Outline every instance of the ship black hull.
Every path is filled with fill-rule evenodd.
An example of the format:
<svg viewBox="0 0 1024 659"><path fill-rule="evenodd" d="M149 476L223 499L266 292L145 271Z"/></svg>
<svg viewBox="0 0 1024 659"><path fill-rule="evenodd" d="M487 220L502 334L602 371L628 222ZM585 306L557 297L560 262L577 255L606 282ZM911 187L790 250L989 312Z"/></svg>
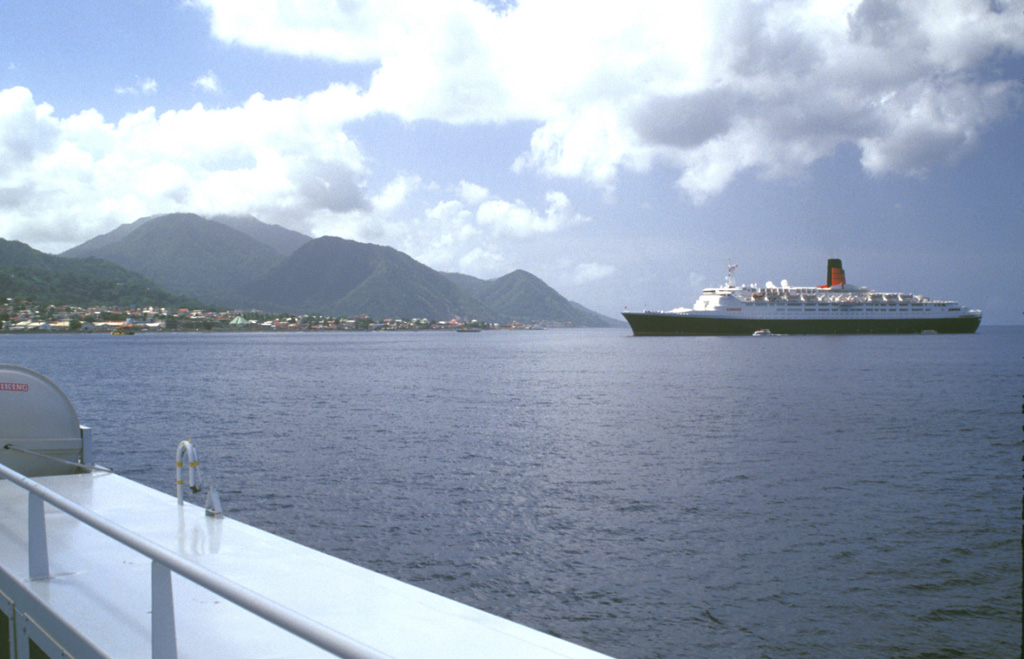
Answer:
<svg viewBox="0 0 1024 659"><path fill-rule="evenodd" d="M975 333L980 323L980 316L968 316L949 318L845 319L781 319L777 320L711 317L664 313L635 313L625 312L624 316L636 336L695 336L750 335L760 329L768 329L774 334L919 334L925 332L948 333Z"/></svg>

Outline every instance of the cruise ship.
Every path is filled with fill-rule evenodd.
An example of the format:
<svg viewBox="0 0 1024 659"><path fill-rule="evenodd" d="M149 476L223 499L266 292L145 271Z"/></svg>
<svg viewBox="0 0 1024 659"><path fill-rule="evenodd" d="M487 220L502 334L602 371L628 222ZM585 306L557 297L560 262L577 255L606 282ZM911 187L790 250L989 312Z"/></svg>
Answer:
<svg viewBox="0 0 1024 659"><path fill-rule="evenodd" d="M865 287L847 284L841 259L828 259L825 284L820 286L792 286L784 279L779 286L768 281L763 287L756 285L737 285L735 279L736 265L729 265L726 281L721 287L704 289L693 308L679 308L668 311L623 312L635 336L719 335L788 334L861 334L974 333L980 324L982 311L964 308L959 302L938 300L915 294L878 292Z"/></svg>
<svg viewBox="0 0 1024 659"><path fill-rule="evenodd" d="M202 480L194 444L187 440L168 447L168 483L177 476L177 497L144 486L92 463L92 431L81 426L69 399L47 377L19 366L0 365L0 580L0 658L49 659L253 657L345 657L351 659L608 659L605 655L377 573L224 516L216 491ZM206 504L196 506L185 498L206 494Z"/></svg>

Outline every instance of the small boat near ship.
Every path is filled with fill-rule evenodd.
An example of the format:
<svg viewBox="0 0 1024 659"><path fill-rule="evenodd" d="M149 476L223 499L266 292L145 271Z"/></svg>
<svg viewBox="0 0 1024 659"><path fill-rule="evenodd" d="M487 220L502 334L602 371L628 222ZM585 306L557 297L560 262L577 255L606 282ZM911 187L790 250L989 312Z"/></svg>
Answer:
<svg viewBox="0 0 1024 659"><path fill-rule="evenodd" d="M668 311L623 312L635 336L822 334L885 334L972 333L977 330L982 318L982 311L967 308L955 301L936 300L917 294L877 292L866 287L847 284L841 259L828 259L825 285L816 286L792 286L784 279L779 287L768 281L764 286L735 284L736 265L729 265L726 281L722 286L704 289L693 308L679 308Z"/></svg>

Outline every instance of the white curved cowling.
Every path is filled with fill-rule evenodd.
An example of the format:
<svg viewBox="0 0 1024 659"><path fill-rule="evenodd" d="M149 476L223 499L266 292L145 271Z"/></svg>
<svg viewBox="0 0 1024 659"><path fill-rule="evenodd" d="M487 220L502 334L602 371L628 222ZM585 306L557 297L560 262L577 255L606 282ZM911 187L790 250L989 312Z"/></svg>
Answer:
<svg viewBox="0 0 1024 659"><path fill-rule="evenodd" d="M69 400L55 384L37 372L18 366L0 364L0 462L29 477L75 473L80 468L66 463L82 463L85 444L77 415Z"/></svg>

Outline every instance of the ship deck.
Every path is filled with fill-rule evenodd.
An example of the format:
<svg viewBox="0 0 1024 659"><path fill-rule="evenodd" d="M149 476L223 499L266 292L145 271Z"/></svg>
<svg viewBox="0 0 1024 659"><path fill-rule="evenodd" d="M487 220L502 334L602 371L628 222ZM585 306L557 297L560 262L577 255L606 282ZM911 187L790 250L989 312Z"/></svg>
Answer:
<svg viewBox="0 0 1024 659"><path fill-rule="evenodd" d="M188 503L179 507L175 498L114 474L97 473L41 477L35 481L96 514L197 565L277 603L369 648L374 656L430 658L471 657L502 659L525 657L597 658L603 655L396 580L228 518L207 516L202 508ZM76 646L75 656L141 657L151 655L151 559L47 503L45 510L50 577L30 579L28 555L28 491L6 480L0 482L0 607L13 620L11 607L30 616L58 647ZM172 577L177 650L179 657L310 657L331 655L176 573Z"/></svg>

